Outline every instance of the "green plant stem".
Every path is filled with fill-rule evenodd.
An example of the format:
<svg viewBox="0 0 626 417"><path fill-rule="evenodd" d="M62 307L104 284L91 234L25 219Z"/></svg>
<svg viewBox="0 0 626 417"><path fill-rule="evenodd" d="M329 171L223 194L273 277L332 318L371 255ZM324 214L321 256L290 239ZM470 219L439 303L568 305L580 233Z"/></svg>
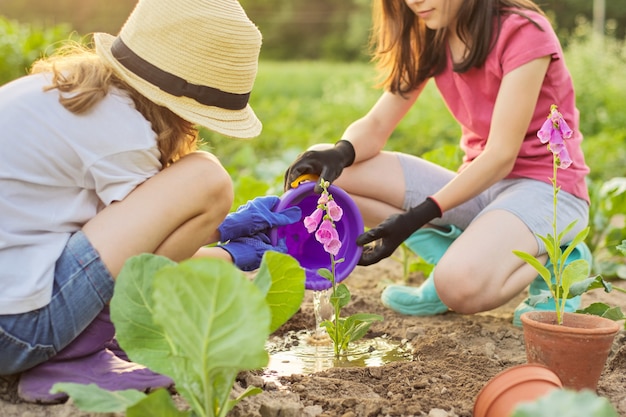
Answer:
<svg viewBox="0 0 626 417"><path fill-rule="evenodd" d="M561 300L561 275L562 269L561 262L559 262L560 242L558 242L557 225L557 197L559 190L557 183L557 171L558 167L556 159L556 156L553 156L553 175L552 179L553 187L553 216L552 221L554 242L553 253L551 257L555 280L556 287L554 297L556 312L557 323L562 325L562 310L565 300Z"/></svg>
<svg viewBox="0 0 626 417"><path fill-rule="evenodd" d="M334 348L335 357L339 357L341 349L341 345L339 337L339 327L340 307L340 303L334 303L334 330L335 334L334 341L335 339ZM335 277L336 265L334 254L330 254L331 260L331 270L332 282L333 296L336 297L336 281Z"/></svg>

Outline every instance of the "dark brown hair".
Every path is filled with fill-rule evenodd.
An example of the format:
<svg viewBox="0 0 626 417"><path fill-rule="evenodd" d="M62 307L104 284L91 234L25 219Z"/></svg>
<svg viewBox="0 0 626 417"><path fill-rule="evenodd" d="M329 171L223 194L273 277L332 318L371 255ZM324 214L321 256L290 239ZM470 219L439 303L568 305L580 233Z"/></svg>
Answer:
<svg viewBox="0 0 626 417"><path fill-rule="evenodd" d="M429 78L441 72L445 66L446 60L447 28L432 30L426 27L424 23L406 4L404 0L375 0L373 12L373 31L371 41L373 59L381 73L380 86L394 93L404 94L416 88ZM454 65L454 71L464 72L473 67L479 67L483 65L497 38L502 15L514 13L524 16L523 10L530 10L543 14L542 10L531 0L463 0L458 13L456 30L460 38L468 47L468 53L463 61Z"/></svg>

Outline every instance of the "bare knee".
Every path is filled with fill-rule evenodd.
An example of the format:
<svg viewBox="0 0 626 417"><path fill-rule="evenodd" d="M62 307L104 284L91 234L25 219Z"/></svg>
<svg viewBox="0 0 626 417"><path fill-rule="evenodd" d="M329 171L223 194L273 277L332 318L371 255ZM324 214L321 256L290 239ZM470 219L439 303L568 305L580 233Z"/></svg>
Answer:
<svg viewBox="0 0 626 417"><path fill-rule="evenodd" d="M232 206L234 198L233 184L230 176L226 170L215 156L207 152L198 151L188 155L176 163L183 163L187 165L186 174L183 180L189 184L193 185L193 194L192 199L197 202L200 212L207 214L212 218L218 218L220 222L228 213Z"/></svg>
<svg viewBox="0 0 626 417"><path fill-rule="evenodd" d="M434 275L436 289L439 296L443 303L455 312L462 314L472 314L487 310L485 307L488 303L485 297L488 296L489 290L481 285L480 268L474 268L470 265L455 266L443 264L436 267Z"/></svg>

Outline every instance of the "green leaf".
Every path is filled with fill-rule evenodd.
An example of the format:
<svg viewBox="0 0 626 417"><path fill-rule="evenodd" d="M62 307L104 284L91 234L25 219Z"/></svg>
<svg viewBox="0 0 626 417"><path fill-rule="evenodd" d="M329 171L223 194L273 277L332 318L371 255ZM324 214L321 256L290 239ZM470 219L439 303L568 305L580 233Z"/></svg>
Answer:
<svg viewBox="0 0 626 417"><path fill-rule="evenodd" d="M626 317L619 307L611 307L605 303L597 302L592 304L581 310L577 310L577 312L594 315L607 318L616 321L622 320L626 319Z"/></svg>
<svg viewBox="0 0 626 417"><path fill-rule="evenodd" d="M107 413L124 412L129 407L143 400L147 396L142 392L135 390L110 391L101 388L95 384L55 383L51 390L51 394L63 392L68 394L72 399L77 407L83 411L101 413Z"/></svg>
<svg viewBox="0 0 626 417"><path fill-rule="evenodd" d="M151 254L143 254L130 258L124 265L116 281L114 295L110 304L111 319L116 329L116 337L120 345L133 361L149 367L152 371L172 376L171 351L171 344L160 326L153 322L154 306L152 299L152 292L154 276L162 268L177 264L167 258Z"/></svg>
<svg viewBox="0 0 626 417"><path fill-rule="evenodd" d="M410 262L408 268L409 272L418 272L422 273L425 277L429 276L434 268L434 265L431 264L420 259L417 261Z"/></svg>
<svg viewBox="0 0 626 417"><path fill-rule="evenodd" d="M513 250L513 253L532 266L542 277L549 287L552 283L551 275L550 271L545 267L545 265L540 262L533 256L523 251Z"/></svg>
<svg viewBox="0 0 626 417"><path fill-rule="evenodd" d="M261 388L253 386L248 386L246 390L240 395L234 399L228 401L228 410L230 410L238 403L245 398L262 393L263 391Z"/></svg>
<svg viewBox="0 0 626 417"><path fill-rule="evenodd" d="M327 320L325 320L320 323L320 326L325 328L328 334L331 338L332 339L335 332L335 325L333 321Z"/></svg>
<svg viewBox="0 0 626 417"><path fill-rule="evenodd" d="M278 252L268 251L264 255L258 272L253 282L260 288L265 297L266 302L270 309L271 315L270 334L275 331L298 311L304 298L305 290L305 271L293 257Z"/></svg>
<svg viewBox="0 0 626 417"><path fill-rule="evenodd" d="M565 261L576 247L578 245L584 241L588 234L591 228L587 227L580 231L575 237L568 245L563 254L561 258ZM570 224L571 228L577 222L575 221Z"/></svg>
<svg viewBox="0 0 626 417"><path fill-rule="evenodd" d="M562 239L571 231L577 222L579 220L574 220L564 229L558 234L558 241L561 242L565 239ZM586 233L583 228L583 230L577 235L581 235L584 231L585 236L588 231L588 229ZM576 245L570 245L572 248ZM567 257L563 258L566 259L566 258Z"/></svg>
<svg viewBox="0 0 626 417"><path fill-rule="evenodd" d="M606 310L602 316L602 317L607 318L614 321L618 321L626 319L626 317L622 311L619 307L615 306L610 308ZM625 326L626 328L626 324L625 322Z"/></svg>
<svg viewBox="0 0 626 417"><path fill-rule="evenodd" d="M330 302L334 307L342 308L349 304L351 297L350 291L346 285L342 283L337 286L335 290L332 294L330 298Z"/></svg>
<svg viewBox="0 0 626 417"><path fill-rule="evenodd" d="M619 417L616 411L608 400L589 390L576 391L565 389L557 389L532 402L524 402L519 404L514 410L511 417L552 417L556 416L579 417Z"/></svg>
<svg viewBox="0 0 626 417"><path fill-rule="evenodd" d="M319 275L323 278L329 281L334 282L334 278L331 272L331 271L326 268L319 268L317 271L318 275Z"/></svg>
<svg viewBox="0 0 626 417"><path fill-rule="evenodd" d="M549 291L545 290L541 290L538 294L529 296L528 300L528 304L531 306L535 306L537 304L544 303L554 299L554 294Z"/></svg>
<svg viewBox="0 0 626 417"><path fill-rule="evenodd" d="M556 244L553 236L549 233L547 236L537 235L544 243L546 247L546 251L552 263L555 265L558 263L560 252L560 247Z"/></svg>
<svg viewBox="0 0 626 417"><path fill-rule="evenodd" d="M155 306L154 321L160 325L168 337L174 341L177 354L172 360L174 371L172 375L178 389L188 401L193 409L201 415L224 415L228 410L228 396L239 370L258 369L266 366L269 357L263 346L269 335L270 311L260 290L239 270L231 263L218 259L197 258L185 261L175 266L166 267L158 271L154 280L153 300Z"/></svg>
<svg viewBox="0 0 626 417"><path fill-rule="evenodd" d="M360 314L355 314L346 318L344 325L346 328L345 333L348 337L350 342L352 342L361 339L367 332L371 326L372 323L376 321L383 321L383 316L375 314L365 313L358 313Z"/></svg>
<svg viewBox="0 0 626 417"><path fill-rule="evenodd" d="M594 289L603 288L605 292L609 293L612 289L612 285L604 280L603 280L601 276L597 276L593 277L589 277L583 280L576 282L572 283L570 287L570 291L569 298L581 295L589 291Z"/></svg>
<svg viewBox="0 0 626 417"><path fill-rule="evenodd" d="M569 293L571 285L577 282L585 280L588 276L590 271L589 264L586 260L579 259L570 263L564 268L561 283L564 292L562 294L565 299Z"/></svg>
<svg viewBox="0 0 626 417"><path fill-rule="evenodd" d="M148 416L153 417L187 417L191 416L191 411L185 411L179 410L167 390L163 389L159 389L152 392L145 398L127 409L126 413L126 417L144 417Z"/></svg>
<svg viewBox="0 0 626 417"><path fill-rule="evenodd" d="M224 415L229 409L229 394L239 370L260 369L268 363L268 355L264 348L269 333L270 313L263 294L245 275L229 262L217 259L193 259L177 264L152 255L141 255L128 267L136 273L130 274L124 286L116 287L117 302L112 305L112 316L115 307L121 326L116 330L120 344L129 352L140 352L138 345L148 348L143 341L163 348L143 356L143 365L172 377L178 390L199 416Z"/></svg>
<svg viewBox="0 0 626 417"><path fill-rule="evenodd" d="M181 355L196 362L195 368L200 376L214 368L255 369L261 368L267 364L268 358L264 345L269 334L270 312L259 289L249 280L231 263L217 259L203 259L197 258L159 270L155 278L153 296L155 308L154 319L171 339L175 341Z"/></svg>

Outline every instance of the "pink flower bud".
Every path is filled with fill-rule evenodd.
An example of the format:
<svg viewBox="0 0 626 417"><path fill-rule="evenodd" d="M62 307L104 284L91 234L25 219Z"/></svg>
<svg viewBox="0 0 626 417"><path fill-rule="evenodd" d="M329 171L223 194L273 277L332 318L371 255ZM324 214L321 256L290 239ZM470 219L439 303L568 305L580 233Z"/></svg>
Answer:
<svg viewBox="0 0 626 417"><path fill-rule="evenodd" d="M318 205L324 205L328 203L329 199L329 193L325 191L320 195L320 196L317 201Z"/></svg>

